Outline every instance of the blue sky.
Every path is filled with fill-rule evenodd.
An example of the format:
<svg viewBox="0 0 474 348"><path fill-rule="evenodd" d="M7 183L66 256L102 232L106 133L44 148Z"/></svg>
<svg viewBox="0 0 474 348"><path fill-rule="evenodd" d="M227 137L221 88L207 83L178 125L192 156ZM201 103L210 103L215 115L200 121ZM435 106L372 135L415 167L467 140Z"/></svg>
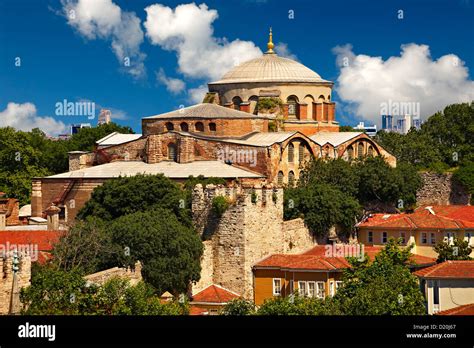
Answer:
<svg viewBox="0 0 474 348"><path fill-rule="evenodd" d="M238 39L252 45L251 49L238 46L233 50L221 51L230 56L243 49L245 54L254 54L258 48L265 50L269 25L274 29L274 42L286 45L290 54L325 78L336 82L333 98L337 103L336 116L341 123L355 125L358 120L377 121L377 105L388 98L401 101L410 98L421 103L422 115L432 113L448 103L474 99L473 69L474 65L474 4L468 0L368 1L316 1L236 0L195 2L208 6L199 10L203 18L213 10L215 18L209 22L212 35L197 35L198 39L214 43L208 51L192 56L192 43L188 42L188 49L175 43L184 35L193 40L193 26L184 25L172 33L163 34L162 17L167 7L172 14L176 7L187 2L178 1L113 0L113 8L121 10L123 24L126 12L139 20L138 28L143 32L143 40L129 49L133 61L139 60L143 64L139 77L123 67L118 51L110 48L114 39L127 37L128 26L117 23L113 31L97 27L87 34L86 22L68 22L63 10L69 6L77 10L77 1L2 0L0 4L0 125L8 125L14 111L24 116L20 129L38 118L53 117L57 122L47 131L54 134L54 128L76 122L89 122L86 116L55 116L56 102L88 100L95 102L98 107L112 108L117 123L130 126L139 133L141 117L165 112L183 105L193 104L191 91L210 81L217 71L211 54L212 49L220 49ZM153 23L158 31L153 34L145 25L148 14L144 9L154 4L161 4ZM354 64L346 69L337 65L334 47L351 44L337 50L341 58L347 55ZM177 79L174 93L155 74L161 70L166 79ZM396 62L386 63L390 57L400 57L402 45L409 45L405 57ZM178 54L191 55L186 63L178 63ZM389 87L386 95L379 95L384 86ZM437 59L454 60L453 66ZM21 60L21 66L14 65L18 56ZM294 18L289 18L289 11L294 11ZM403 10L403 18L399 19L399 10ZM201 21L202 17L197 16L192 20ZM9 103L19 104L7 109Z"/></svg>

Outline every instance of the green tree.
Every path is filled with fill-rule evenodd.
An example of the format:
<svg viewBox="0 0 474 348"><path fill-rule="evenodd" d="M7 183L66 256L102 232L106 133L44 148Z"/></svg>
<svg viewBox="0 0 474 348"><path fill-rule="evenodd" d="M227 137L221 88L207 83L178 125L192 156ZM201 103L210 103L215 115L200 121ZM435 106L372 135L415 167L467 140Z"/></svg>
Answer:
<svg viewBox="0 0 474 348"><path fill-rule="evenodd" d="M240 298L237 298L232 300L226 304L221 313L223 315L239 316L256 314L255 313L256 309L255 306L252 301L248 301L244 299Z"/></svg>
<svg viewBox="0 0 474 348"><path fill-rule="evenodd" d="M341 313L337 306L338 304L331 298L322 299L301 297L296 295L285 297L278 297L265 301L260 307L257 312L258 315L339 315Z"/></svg>
<svg viewBox="0 0 474 348"><path fill-rule="evenodd" d="M471 205L474 204L474 162L466 162L455 171L453 175L454 179L463 185L466 189L471 195Z"/></svg>
<svg viewBox="0 0 474 348"><path fill-rule="evenodd" d="M336 294L335 299L338 303L338 307L344 314L353 315L420 315L425 314L424 300L416 278L406 266L409 261L410 254L410 248L401 248L400 243L391 238L386 247L377 255L372 263L350 260L352 267L344 273L343 284Z"/></svg>
<svg viewBox="0 0 474 348"><path fill-rule="evenodd" d="M82 128L78 133L73 135L69 140L69 151L77 150L84 151L93 151L96 141L114 132L126 134L134 134L133 130L127 126L121 126L115 123L111 122L111 123L99 125L95 127L87 128Z"/></svg>
<svg viewBox="0 0 474 348"><path fill-rule="evenodd" d="M438 255L437 262L443 262L447 260L471 260L470 255L473 249L469 245L468 241L465 241L457 238L453 238L452 244L448 241L441 241L435 245L434 250Z"/></svg>
<svg viewBox="0 0 474 348"><path fill-rule="evenodd" d="M81 210L78 215L78 219L84 219L89 216L94 216L109 221L125 215L137 212L141 212L156 208L163 208L171 211L186 225L191 226L189 205L186 204L186 196L183 190L168 178L162 175L137 175L132 177L122 177L106 181L104 184L94 189L90 199Z"/></svg>
<svg viewBox="0 0 474 348"><path fill-rule="evenodd" d="M186 292L190 282L198 281L200 277L200 260L203 250L201 239L194 229L180 222L176 216L169 210L160 208L141 212L137 212L120 217L111 222L107 228L113 246L115 250L112 263L104 264L101 268L107 268L118 264L131 267L139 260L143 265L142 273L145 280L155 287L158 293L169 291L173 293Z"/></svg>

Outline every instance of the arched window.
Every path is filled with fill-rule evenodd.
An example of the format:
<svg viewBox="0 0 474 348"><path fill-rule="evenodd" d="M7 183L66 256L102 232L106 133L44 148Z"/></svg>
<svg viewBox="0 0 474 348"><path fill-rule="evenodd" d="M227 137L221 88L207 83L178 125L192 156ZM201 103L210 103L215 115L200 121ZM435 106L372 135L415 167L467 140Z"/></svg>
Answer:
<svg viewBox="0 0 474 348"><path fill-rule="evenodd" d="M368 155L370 156L374 156L374 150L372 146L370 145L368 148Z"/></svg>
<svg viewBox="0 0 474 348"><path fill-rule="evenodd" d="M298 152L299 158L300 165L304 160L305 154L305 147L302 143L301 145L300 143Z"/></svg>
<svg viewBox="0 0 474 348"><path fill-rule="evenodd" d="M330 147L331 146L327 145L323 148L323 157L327 158L330 157Z"/></svg>
<svg viewBox="0 0 474 348"><path fill-rule="evenodd" d="M195 125L195 130L198 132L204 132L204 124L201 122L197 122Z"/></svg>
<svg viewBox="0 0 474 348"><path fill-rule="evenodd" d="M330 95L328 95L327 98L328 101L332 100L331 99Z"/></svg>
<svg viewBox="0 0 474 348"><path fill-rule="evenodd" d="M189 131L189 127L187 123L186 122L182 122L180 125L181 132L182 131L187 132Z"/></svg>
<svg viewBox="0 0 474 348"><path fill-rule="evenodd" d="M210 123L209 124L209 129L211 132L215 132L216 130L216 123L212 122Z"/></svg>
<svg viewBox="0 0 474 348"><path fill-rule="evenodd" d="M170 131L174 130L174 126L173 123L169 122L166 123L166 128L169 132Z"/></svg>
<svg viewBox="0 0 474 348"><path fill-rule="evenodd" d="M282 186L283 184L284 176L282 171L280 171L278 172L277 181L279 186Z"/></svg>
<svg viewBox="0 0 474 348"><path fill-rule="evenodd" d="M168 146L168 159L171 160L175 161L177 160L177 156L176 145L173 143L169 143Z"/></svg>
<svg viewBox="0 0 474 348"><path fill-rule="evenodd" d="M288 162L292 163L293 161L294 163L294 146L291 142L288 146Z"/></svg>
<svg viewBox="0 0 474 348"><path fill-rule="evenodd" d="M361 141L358 145L358 158L362 158L364 155L364 146L362 142Z"/></svg>
<svg viewBox="0 0 474 348"><path fill-rule="evenodd" d="M250 112L256 115L257 113L258 115L258 100L259 100L258 96L254 95L249 98L250 106Z"/></svg>
<svg viewBox="0 0 474 348"><path fill-rule="evenodd" d="M304 101L307 105L307 119L315 119L314 111L313 110L313 106L314 100L313 96L308 94L308 95L305 96Z"/></svg>
<svg viewBox="0 0 474 348"><path fill-rule="evenodd" d="M318 99L318 102L324 102L325 100L325 99L324 95L320 95Z"/></svg>
<svg viewBox="0 0 474 348"><path fill-rule="evenodd" d="M242 103L242 99L240 97L236 96L233 99L232 97L233 106L234 104L234 109L239 110L240 110L240 104Z"/></svg>
<svg viewBox="0 0 474 348"><path fill-rule="evenodd" d="M354 157L354 151L352 146L348 148L347 151L348 157L349 159L353 159Z"/></svg>
<svg viewBox="0 0 474 348"><path fill-rule="evenodd" d="M293 187L295 182L295 176L293 171L290 171L288 174L288 183L290 187Z"/></svg>
<svg viewBox="0 0 474 348"><path fill-rule="evenodd" d="M297 97L292 95L287 98L288 110L288 115L291 117L296 117L297 113L297 104L298 100Z"/></svg>

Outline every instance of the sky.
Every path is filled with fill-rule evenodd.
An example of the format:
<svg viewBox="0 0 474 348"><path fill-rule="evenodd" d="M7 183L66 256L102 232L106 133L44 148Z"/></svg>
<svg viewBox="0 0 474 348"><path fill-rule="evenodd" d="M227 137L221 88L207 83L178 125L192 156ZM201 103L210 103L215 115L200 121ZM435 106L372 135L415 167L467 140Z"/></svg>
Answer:
<svg viewBox="0 0 474 348"><path fill-rule="evenodd" d="M380 124L380 110L404 105L425 118L449 104L474 100L474 0L317 1L313 0L226 0L201 2L126 0L1 0L0 5L0 125L26 130L38 127L49 135L66 134L71 123L96 123L100 108L111 108L113 121L133 128L137 133L141 132L141 118L197 103L205 92L207 83L217 79L238 63L257 57L265 51L268 38L268 27L272 26L277 52L282 56L297 60L334 83L332 100L336 102L336 119L343 125L355 125L360 121ZM86 110L62 108L64 104L75 106L85 103L92 109Z"/></svg>

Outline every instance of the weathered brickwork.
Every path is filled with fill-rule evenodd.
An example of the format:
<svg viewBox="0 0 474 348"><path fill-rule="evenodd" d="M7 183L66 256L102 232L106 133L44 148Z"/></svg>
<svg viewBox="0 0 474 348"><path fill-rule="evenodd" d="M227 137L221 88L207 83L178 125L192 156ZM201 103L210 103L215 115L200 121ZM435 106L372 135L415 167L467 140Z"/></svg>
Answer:
<svg viewBox="0 0 474 348"><path fill-rule="evenodd" d="M13 225L17 225L20 223L19 218L19 203L17 199L13 198L0 198L0 213L6 214L5 215L5 224L8 226Z"/></svg>
<svg viewBox="0 0 474 348"><path fill-rule="evenodd" d="M259 260L273 253L297 253L307 249L317 243L300 219L283 222L283 189L276 189L271 186L261 187L228 187L209 185L204 189L200 184L194 188L192 207L195 225L205 242L205 251L201 262L202 272L202 278L198 283L193 285L193 293L200 291L213 283L218 284L240 294L249 299L253 298L252 273L252 266ZM227 211L220 217L215 216L212 210L212 199L217 196L227 197L231 204Z"/></svg>
<svg viewBox="0 0 474 348"><path fill-rule="evenodd" d="M140 262L136 262L136 263L133 269L127 268L122 268L116 267L88 275L83 278L88 282L100 286L107 282L109 280L116 277L129 280L129 284L132 286L137 284L138 282L142 281L142 276L141 269L142 271L142 266Z"/></svg>
<svg viewBox="0 0 474 348"><path fill-rule="evenodd" d="M452 178L452 173L441 174L425 172L421 174L423 182L423 185L417 193L417 205L468 205L470 201L470 195L464 187L463 187Z"/></svg>

